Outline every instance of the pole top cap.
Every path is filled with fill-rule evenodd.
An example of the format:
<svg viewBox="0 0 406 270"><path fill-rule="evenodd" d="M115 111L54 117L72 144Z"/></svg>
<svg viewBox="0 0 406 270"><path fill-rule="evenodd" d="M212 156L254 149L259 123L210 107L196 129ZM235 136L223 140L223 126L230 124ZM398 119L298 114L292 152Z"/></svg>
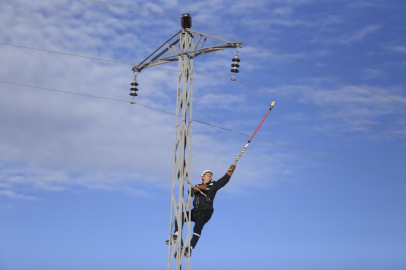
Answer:
<svg viewBox="0 0 406 270"><path fill-rule="evenodd" d="M183 15L182 13L181 20L181 25L183 29L191 28L192 24L192 19L189 13L184 13Z"/></svg>

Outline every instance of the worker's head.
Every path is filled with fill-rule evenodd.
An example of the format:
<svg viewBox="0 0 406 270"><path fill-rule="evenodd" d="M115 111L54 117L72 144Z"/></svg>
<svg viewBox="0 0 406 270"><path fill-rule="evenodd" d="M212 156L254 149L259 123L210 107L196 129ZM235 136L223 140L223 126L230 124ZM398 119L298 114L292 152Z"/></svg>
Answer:
<svg viewBox="0 0 406 270"><path fill-rule="evenodd" d="M203 172L201 176L202 180L202 182L205 184L209 183L212 180L213 174L210 170L207 170L203 171Z"/></svg>

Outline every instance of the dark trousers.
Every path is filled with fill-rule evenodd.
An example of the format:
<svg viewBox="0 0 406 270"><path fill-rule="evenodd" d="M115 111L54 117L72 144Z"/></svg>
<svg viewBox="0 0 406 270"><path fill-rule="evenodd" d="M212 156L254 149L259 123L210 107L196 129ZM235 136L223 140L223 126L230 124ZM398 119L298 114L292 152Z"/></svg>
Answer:
<svg viewBox="0 0 406 270"><path fill-rule="evenodd" d="M191 220L195 223L193 231L193 236L191 240L190 246L194 249L200 237L202 230L204 226L210 219L212 215L212 210L202 210L198 211L192 210L191 213ZM182 213L182 228L183 226L183 222L186 222L185 218L189 218L188 217L190 211ZM176 219L175 222L175 232L178 231L178 227Z"/></svg>

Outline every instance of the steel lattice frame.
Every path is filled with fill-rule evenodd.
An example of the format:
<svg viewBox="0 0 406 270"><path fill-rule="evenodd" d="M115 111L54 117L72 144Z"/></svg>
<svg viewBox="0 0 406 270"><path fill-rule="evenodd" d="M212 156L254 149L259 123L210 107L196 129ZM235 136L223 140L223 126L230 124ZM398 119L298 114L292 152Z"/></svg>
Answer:
<svg viewBox="0 0 406 270"><path fill-rule="evenodd" d="M190 257L184 256L182 248L188 246L190 242L192 234L191 218L190 214L185 217L185 224L182 223L182 214L191 210L191 192L192 184L191 180L192 164L192 125L193 119L192 115L193 103L193 61L197 56L229 48L242 48L241 43L228 41L223 39L211 36L187 28L181 30L169 39L138 65L133 67L134 76L136 81L137 74L146 68L155 66L175 61L178 61L178 77L177 90L176 113L175 135L171 203L169 234L170 237L176 221L178 224L178 239L173 245L169 245L168 252L168 270L172 269L176 264L176 269L180 270L184 260L189 270L190 268ZM222 42L222 44L211 46L205 45L208 39ZM134 96L132 101L135 105Z"/></svg>
<svg viewBox="0 0 406 270"><path fill-rule="evenodd" d="M182 214L191 210L191 204L190 183L192 155L192 136L193 82L193 54L186 53L179 56L178 63L178 78L177 93L176 116L175 132L174 163L172 186L170 225L169 235L171 233L175 222L177 222L179 233L179 238L174 245L169 245L168 256L168 270L171 268L173 259L176 256L176 269L180 269L184 255L182 251L182 243L181 238L185 237L185 246L190 242L192 233L191 229L190 214L185 216L186 224L186 235L183 229ZM179 46L179 53L191 51L193 44L194 37L189 31L183 31L180 33ZM190 268L190 257L185 257L186 263L189 270Z"/></svg>

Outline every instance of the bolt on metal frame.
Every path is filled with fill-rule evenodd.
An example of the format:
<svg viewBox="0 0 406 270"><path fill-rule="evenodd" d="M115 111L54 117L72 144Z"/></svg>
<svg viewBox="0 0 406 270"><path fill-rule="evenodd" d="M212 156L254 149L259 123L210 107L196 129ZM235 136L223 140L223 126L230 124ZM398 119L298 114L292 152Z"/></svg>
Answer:
<svg viewBox="0 0 406 270"><path fill-rule="evenodd" d="M134 76L136 77L143 69L171 62L178 61L178 72L175 131L173 172L170 217L169 236L171 241L171 235L175 222L177 222L178 228L178 237L176 242L168 247L168 270L172 269L177 265L175 269L180 270L184 260L188 269L190 269L190 256L184 256L182 248L189 245L193 233L191 225L191 216L190 214L192 200L191 195L192 150L193 94L193 62L195 57L205 54L229 48L242 48L241 43L228 41L223 39L211 36L187 28L181 30L169 39L138 65L133 67ZM208 39L222 42L222 44L211 46L205 46ZM184 212L190 212L184 218L187 226L183 226L182 215ZM196 40L194 36L198 36Z"/></svg>

